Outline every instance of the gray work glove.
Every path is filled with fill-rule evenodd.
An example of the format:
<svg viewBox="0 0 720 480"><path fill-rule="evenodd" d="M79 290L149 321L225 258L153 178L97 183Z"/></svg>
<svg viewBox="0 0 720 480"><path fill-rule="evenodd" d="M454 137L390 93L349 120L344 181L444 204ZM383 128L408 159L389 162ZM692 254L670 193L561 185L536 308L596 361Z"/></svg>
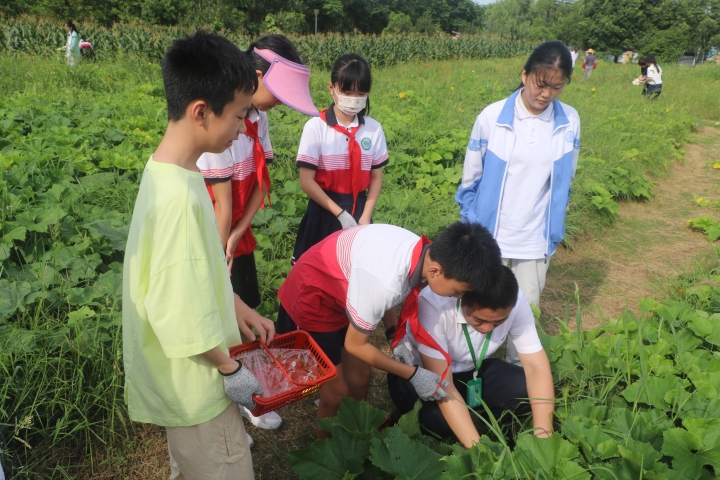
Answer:
<svg viewBox="0 0 720 480"><path fill-rule="evenodd" d="M410 377L409 381L414 388L420 399L424 401L439 400L450 397L442 388L438 388L438 384L440 383L440 376L428 370L418 366L414 374ZM441 387L448 387L448 381L444 379Z"/></svg>
<svg viewBox="0 0 720 480"><path fill-rule="evenodd" d="M232 401L241 405L250 410L254 409L256 404L252 397L254 394L263 395L264 391L258 381L249 369L245 367L238 361L238 369L231 373L227 374L220 372L224 379L224 389L226 394Z"/></svg>
<svg viewBox="0 0 720 480"><path fill-rule="evenodd" d="M358 225L356 221L352 216L352 215L345 210L343 210L337 217L337 218L341 224L343 229L356 226Z"/></svg>
<svg viewBox="0 0 720 480"><path fill-rule="evenodd" d="M404 343L400 343L392 350L391 358L407 365L413 365L414 359L412 352L408 349Z"/></svg>

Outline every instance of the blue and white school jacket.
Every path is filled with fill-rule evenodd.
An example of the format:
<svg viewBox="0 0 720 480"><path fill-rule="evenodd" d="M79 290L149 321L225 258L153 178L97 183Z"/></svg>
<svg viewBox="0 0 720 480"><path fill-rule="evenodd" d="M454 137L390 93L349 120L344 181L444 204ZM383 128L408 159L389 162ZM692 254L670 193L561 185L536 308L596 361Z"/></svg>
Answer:
<svg viewBox="0 0 720 480"><path fill-rule="evenodd" d="M460 207L461 220L483 224L494 236L497 236L500 205L503 195L509 159L511 159L516 138L513 124L515 116L514 107L519 90L506 99L495 103L485 108L476 119L466 153L461 183L455 198ZM550 190L550 199L546 213L544 235L547 240L546 256L550 257L564 237L565 229L565 217L570 196L570 188L577 166L580 143L580 121L577 110L555 99L553 103L554 126L551 138L553 163Z"/></svg>

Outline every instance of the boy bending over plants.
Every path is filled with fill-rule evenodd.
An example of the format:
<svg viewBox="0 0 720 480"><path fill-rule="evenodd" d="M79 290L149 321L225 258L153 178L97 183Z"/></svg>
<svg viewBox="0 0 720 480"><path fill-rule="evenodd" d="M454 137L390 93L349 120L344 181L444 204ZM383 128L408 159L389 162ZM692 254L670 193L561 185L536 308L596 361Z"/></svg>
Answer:
<svg viewBox="0 0 720 480"><path fill-rule="evenodd" d="M309 249L298 259L279 291L280 307L276 329L282 333L301 328L310 334L338 369L338 376L321 386L318 419L335 416L342 398L348 396L358 400L366 400L372 367L391 373L407 380L419 397L424 400L442 399L448 396L442 387L448 385L444 372L433 372L423 367L404 363L400 357L388 357L369 342L370 336L384 314L404 302L392 347L396 347L408 327L420 340L438 348L432 337L420 331L417 315L418 294L425 285L439 296L459 298L466 291L485 288L501 265L499 248L487 229L476 223L455 222L442 232L433 243L397 226L374 224L348 228L332 234ZM318 437L327 437L328 433L318 430Z"/></svg>
<svg viewBox="0 0 720 480"><path fill-rule="evenodd" d="M419 322L441 349L430 347L415 339L412 331L408 331L403 344L395 350L406 349L403 356L412 364L419 365L437 374L447 370L446 354L451 358L447 398L431 401L424 400L418 417L422 428L443 438L454 436L468 449L481 438L473 422L468 407L476 409L481 414L485 413L483 402L497 419L507 410L519 415L532 412L534 432L537 437L551 436L554 407L554 387L549 361L539 339L529 301L519 289L515 275L508 267L502 266L491 284L479 291L468 292L459 300L442 297L427 289L419 295ZM398 409L390 418L397 421L401 414L411 411L419 396L404 378L388 374L388 385L391 397ZM509 336L517 348L521 367L497 358L489 358Z"/></svg>
<svg viewBox="0 0 720 480"><path fill-rule="evenodd" d="M249 370L227 355L229 348L241 342L240 331L251 340L255 338L251 328L255 328L263 340L270 341L274 334L274 325L254 312L233 293L211 201L196 162L203 152L222 153L245 131L245 120L258 84L256 75L244 53L229 41L216 35L198 31L195 35L175 41L163 57L162 70L167 102L169 122L163 138L144 170L134 210L125 253L123 285L123 348L126 379L125 392L131 420L166 426L171 467L171 479L249 479L254 477L248 442L239 410L233 403L254 409L253 394L262 394L262 388Z"/></svg>

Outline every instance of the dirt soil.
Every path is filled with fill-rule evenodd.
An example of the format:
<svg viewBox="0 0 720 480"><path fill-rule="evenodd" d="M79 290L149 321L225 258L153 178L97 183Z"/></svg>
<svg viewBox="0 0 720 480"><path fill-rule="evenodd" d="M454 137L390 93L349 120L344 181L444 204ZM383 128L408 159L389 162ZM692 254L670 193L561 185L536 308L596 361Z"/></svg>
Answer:
<svg viewBox="0 0 720 480"><path fill-rule="evenodd" d="M546 287L541 300L542 322L547 331L557 330L556 317L564 317L566 304L578 284L583 312L583 328L591 328L600 324L599 308L605 317L617 316L624 308L637 309L638 298L654 295L662 282L683 269L710 246L705 236L686 228L687 219L709 213L696 206L696 197L718 199L720 175L709 166L720 160L720 130L708 127L699 131L695 142L686 146L685 158L671 166L666 176L656 182L655 195L650 201L642 203L630 202L622 204L616 224L605 231L602 238L576 240L574 250L561 249L552 259ZM285 421L277 431L261 430L245 422L246 429L254 437L253 460L257 480L273 480L295 478L285 457L288 451L305 447L314 441L313 423L316 412L312 397L278 411ZM141 426L137 431L137 437L120 451L103 451L95 455L93 468L82 468L76 479L91 479L166 480L169 476L167 445L163 429L153 426ZM370 390L370 403L386 410L391 409L383 374L375 370ZM379 330L373 337L373 343L388 350L383 335Z"/></svg>
<svg viewBox="0 0 720 480"><path fill-rule="evenodd" d="M561 249L553 256L541 302L543 324L551 331L557 323L552 321L555 317L564 318L568 299L572 297L577 283L581 300L583 329L600 326L600 311L605 318L615 318L626 308L636 312L639 298L654 296L667 280L690 265L696 257L711 248L706 236L687 228L686 223L690 218L713 213L699 207L696 202L697 197L718 199L720 176L710 166L720 160L720 130L707 127L698 131L696 141L686 146L684 159L673 164L663 179L656 181L653 198L646 202L626 202L621 204L617 222L598 238L576 242L574 250Z"/></svg>

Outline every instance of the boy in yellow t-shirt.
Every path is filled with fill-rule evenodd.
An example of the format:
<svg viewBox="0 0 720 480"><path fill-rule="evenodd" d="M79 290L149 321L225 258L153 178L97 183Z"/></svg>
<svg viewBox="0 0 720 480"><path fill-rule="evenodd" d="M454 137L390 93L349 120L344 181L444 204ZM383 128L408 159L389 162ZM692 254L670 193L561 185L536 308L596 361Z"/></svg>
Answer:
<svg viewBox="0 0 720 480"><path fill-rule="evenodd" d="M251 409L255 406L252 394L262 394L262 388L249 370L228 356L228 348L241 343L240 332L254 340L253 327L265 342L274 336L274 324L257 314L233 294L211 201L196 163L203 152L222 153L245 129L244 117L248 114L258 78L244 53L225 38L199 30L195 35L175 41L165 54L162 65L169 120L165 135L144 170L132 218L125 255L123 285L123 346L126 381L125 392L131 420L166 426L171 466L171 479L253 479L252 461L240 413L234 402Z"/></svg>

